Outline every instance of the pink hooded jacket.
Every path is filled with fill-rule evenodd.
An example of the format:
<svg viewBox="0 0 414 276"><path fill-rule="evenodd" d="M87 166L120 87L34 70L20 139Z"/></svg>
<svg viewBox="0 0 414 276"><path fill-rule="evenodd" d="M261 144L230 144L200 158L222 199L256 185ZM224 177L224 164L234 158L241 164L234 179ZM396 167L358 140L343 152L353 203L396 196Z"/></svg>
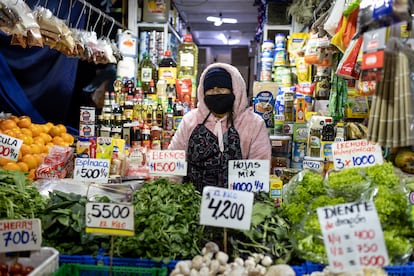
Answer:
<svg viewBox="0 0 414 276"><path fill-rule="evenodd" d="M203 84L206 72L212 68L217 67L221 67L230 73L232 80L233 92L235 96L235 100L233 108L233 113L234 125L239 134L243 159L271 160L271 147L269 135L263 119L257 114L252 111L248 108L248 101L245 81L237 68L231 65L223 63L213 63L204 70L200 77L197 93L198 101L197 108L192 110L184 115L175 134L174 135L168 149L173 150L183 150L187 151L188 147L189 138L192 132L197 125L202 123L210 111L207 107L204 101L204 93ZM205 126L211 131L217 135L214 129L218 120L212 113L206 121ZM227 126L227 120L221 121L222 133L226 132L229 126Z"/></svg>

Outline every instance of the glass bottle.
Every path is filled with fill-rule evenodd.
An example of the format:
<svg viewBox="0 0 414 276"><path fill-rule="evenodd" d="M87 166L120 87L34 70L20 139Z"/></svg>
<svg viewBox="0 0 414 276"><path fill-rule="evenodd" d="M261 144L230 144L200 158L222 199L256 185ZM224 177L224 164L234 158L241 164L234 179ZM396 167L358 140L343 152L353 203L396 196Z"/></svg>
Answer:
<svg viewBox="0 0 414 276"><path fill-rule="evenodd" d="M193 43L192 35L188 33L184 35L184 41L178 47L178 65L177 63L178 77L179 79L184 78L197 78L198 60L198 48L194 42Z"/></svg>
<svg viewBox="0 0 414 276"><path fill-rule="evenodd" d="M158 80L166 80L167 84L171 84L175 85L176 80L177 76L177 65L174 59L172 58L170 50L166 50L163 57L160 61L158 65Z"/></svg>
<svg viewBox="0 0 414 276"><path fill-rule="evenodd" d="M156 67L152 61L149 54L144 52L143 57L143 58L139 64L138 69L138 75L137 79L140 80L144 94L148 93L148 92L150 88L150 84L151 80L156 80Z"/></svg>
<svg viewBox="0 0 414 276"><path fill-rule="evenodd" d="M173 119L173 111L172 100L172 96L169 96L168 98L168 102L167 109L165 114L165 118L164 129L169 131L173 130L173 124L174 126Z"/></svg>

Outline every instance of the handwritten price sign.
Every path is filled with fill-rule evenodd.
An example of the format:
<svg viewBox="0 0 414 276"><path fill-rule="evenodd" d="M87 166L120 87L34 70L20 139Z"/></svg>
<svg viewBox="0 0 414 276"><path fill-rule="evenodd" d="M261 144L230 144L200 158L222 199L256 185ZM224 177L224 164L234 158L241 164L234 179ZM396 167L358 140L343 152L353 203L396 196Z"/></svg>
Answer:
<svg viewBox="0 0 414 276"><path fill-rule="evenodd" d="M268 160L230 160L229 163L228 181L229 185L229 189L234 190L246 191L251 192L256 192L260 191L269 192L269 176L270 164Z"/></svg>
<svg viewBox="0 0 414 276"><path fill-rule="evenodd" d="M213 226L247 230L250 229L252 210L254 194L250 192L246 192L226 189L224 188L212 187L208 186L203 189L203 194L201 203L200 220L200 224Z"/></svg>
<svg viewBox="0 0 414 276"><path fill-rule="evenodd" d="M187 173L187 165L185 151L181 150L152 150L147 153L148 161L149 173L153 175L172 175L185 176Z"/></svg>
<svg viewBox="0 0 414 276"><path fill-rule="evenodd" d="M342 142L337 142L333 143L332 149L333 153L334 166L336 170L340 170L345 168L358 167L363 167L372 166L376 164L382 164L383 162L382 150L380 145L363 139L359 140L353 140Z"/></svg>
<svg viewBox="0 0 414 276"><path fill-rule="evenodd" d="M134 235L134 218L133 207L130 205L114 203L87 203L85 211L86 215L86 232L89 233L110 234L115 235L125 235L130 236Z"/></svg>
<svg viewBox="0 0 414 276"><path fill-rule="evenodd" d="M318 218L320 223L328 258L332 271L336 273L357 271L364 267L382 267L388 265L388 257L381 227L374 203L371 201L366 202L355 202L323 207L317 209Z"/></svg>
<svg viewBox="0 0 414 276"><path fill-rule="evenodd" d="M108 181L110 166L110 160L108 159L81 158L76 158L75 160L74 175L74 179L82 181L102 183L107 183Z"/></svg>
<svg viewBox="0 0 414 276"><path fill-rule="evenodd" d="M21 220L0 220L0 252L14 252L23 251L40 250L42 242L41 227L41 223L39 219L25 219Z"/></svg>
<svg viewBox="0 0 414 276"><path fill-rule="evenodd" d="M0 157L3 157L10 160L14 160L17 161L18 159L18 154L20 150L20 148L23 143L23 141L19 139L3 134L0 134Z"/></svg>

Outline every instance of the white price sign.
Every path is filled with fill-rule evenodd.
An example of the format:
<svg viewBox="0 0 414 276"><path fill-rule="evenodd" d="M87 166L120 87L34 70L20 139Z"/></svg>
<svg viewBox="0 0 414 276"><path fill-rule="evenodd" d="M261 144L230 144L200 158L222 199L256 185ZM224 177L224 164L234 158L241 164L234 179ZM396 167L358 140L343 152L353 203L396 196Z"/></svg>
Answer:
<svg viewBox="0 0 414 276"><path fill-rule="evenodd" d="M134 214L132 205L115 203L100 203L97 202L93 203L87 203L85 211L86 215L86 233L94 233L116 235L125 235L130 236L134 235Z"/></svg>
<svg viewBox="0 0 414 276"><path fill-rule="evenodd" d="M18 159L18 154L20 150L20 148L23 143L23 141L19 139L3 134L0 134L0 157L3 157L10 160L14 160L17 161Z"/></svg>
<svg viewBox="0 0 414 276"><path fill-rule="evenodd" d="M270 164L268 160L229 160L228 183L229 189L234 190L253 192L258 192L260 191L269 192L269 178Z"/></svg>
<svg viewBox="0 0 414 276"><path fill-rule="evenodd" d="M40 250L42 242L41 221L38 219L22 219L20 220L0 220L0 252L12 252L25 251Z"/></svg>
<svg viewBox="0 0 414 276"><path fill-rule="evenodd" d="M252 210L254 194L250 192L232 190L210 186L206 186L203 190L202 196L200 216L200 224L213 226L230 228L247 230L250 229Z"/></svg>
<svg viewBox="0 0 414 276"><path fill-rule="evenodd" d="M366 202L354 202L322 207L317 209L318 218L321 226L325 247L328 257L330 268L334 273L349 272L360 270L363 267L382 267L388 265L388 256L379 219L373 201Z"/></svg>
<svg viewBox="0 0 414 276"><path fill-rule="evenodd" d="M185 176L187 173L187 168L186 155L184 150L150 150L147 154L149 170L150 175L159 175L166 176L170 175Z"/></svg>
<svg viewBox="0 0 414 276"><path fill-rule="evenodd" d="M383 164L383 159L381 147L379 144L363 139L360 140L353 140L341 142L337 142L333 143L332 147L332 151L334 163L335 170L340 170L345 168L358 167L365 167L372 166L376 164Z"/></svg>
<svg viewBox="0 0 414 276"><path fill-rule="evenodd" d="M77 180L91 182L103 183L107 183L109 175L110 167L110 159L80 158L75 158L74 174L73 178Z"/></svg>

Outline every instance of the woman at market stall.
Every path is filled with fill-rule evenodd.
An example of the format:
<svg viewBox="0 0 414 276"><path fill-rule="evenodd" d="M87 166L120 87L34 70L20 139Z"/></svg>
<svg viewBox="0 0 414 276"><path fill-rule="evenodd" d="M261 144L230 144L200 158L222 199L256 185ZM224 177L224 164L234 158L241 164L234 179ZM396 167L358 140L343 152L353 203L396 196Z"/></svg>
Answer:
<svg viewBox="0 0 414 276"><path fill-rule="evenodd" d="M188 168L184 182L192 182L201 193L204 186L215 186L228 188L228 160L250 159L271 160L271 146L269 136L263 119L248 108L248 100L245 81L236 67L225 63L212 63L201 74L197 91L198 101L197 108L185 114L169 146L169 150L185 150Z"/></svg>

